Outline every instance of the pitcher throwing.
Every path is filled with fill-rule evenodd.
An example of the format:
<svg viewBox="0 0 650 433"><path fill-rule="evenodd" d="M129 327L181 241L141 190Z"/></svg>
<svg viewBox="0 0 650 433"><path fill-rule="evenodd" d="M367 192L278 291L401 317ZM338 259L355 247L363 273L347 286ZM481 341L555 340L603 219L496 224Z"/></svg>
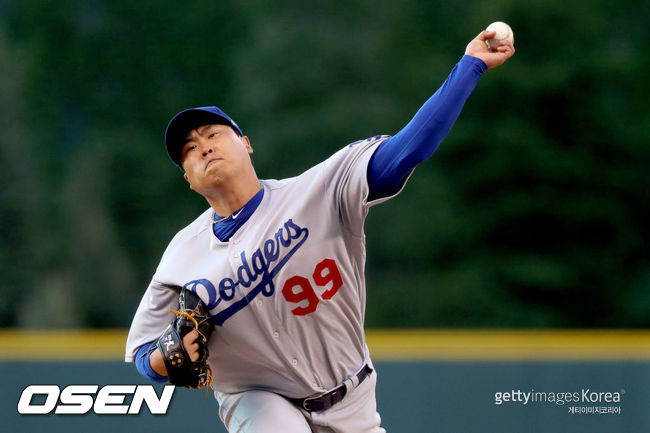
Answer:
<svg viewBox="0 0 650 433"><path fill-rule="evenodd" d="M495 34L484 30L468 44L466 51L441 88L422 106L411 121L394 136L378 135L348 144L329 158L294 178L279 180L259 180L251 162L252 142L226 113L214 106L187 109L174 116L167 127L165 142L170 159L182 169L191 189L205 198L210 207L171 240L135 314L126 345L126 362L135 362L139 372L152 380L174 382L179 367L193 367L179 375L192 379L181 384L188 386L211 386L219 404L221 418L229 432L321 432L354 433L384 432L376 409L375 388L377 377L363 334L366 297L364 221L371 207L399 193L418 164L430 157L450 129L484 71L500 65L514 54L513 42L502 40L495 52L488 49L485 41ZM192 377L192 371L202 372L202 377ZM184 299L179 309L179 288Z"/></svg>

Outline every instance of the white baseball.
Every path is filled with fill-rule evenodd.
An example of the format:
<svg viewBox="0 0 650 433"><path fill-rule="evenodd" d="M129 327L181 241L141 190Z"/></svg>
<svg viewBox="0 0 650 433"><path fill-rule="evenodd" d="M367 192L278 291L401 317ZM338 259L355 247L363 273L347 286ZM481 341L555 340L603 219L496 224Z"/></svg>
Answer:
<svg viewBox="0 0 650 433"><path fill-rule="evenodd" d="M491 31L495 31L496 33L494 37L485 41L489 49L495 52L500 40L508 40L514 44L514 35L512 30L510 26L504 22L498 21L489 25L485 30Z"/></svg>

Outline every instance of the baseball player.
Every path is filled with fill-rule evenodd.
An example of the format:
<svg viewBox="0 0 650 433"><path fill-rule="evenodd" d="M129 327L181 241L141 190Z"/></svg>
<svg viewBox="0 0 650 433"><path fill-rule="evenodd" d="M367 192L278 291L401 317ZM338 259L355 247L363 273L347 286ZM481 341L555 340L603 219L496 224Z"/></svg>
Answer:
<svg viewBox="0 0 650 433"><path fill-rule="evenodd" d="M466 46L466 51L440 89L423 105L412 120L394 136L379 135L348 144L329 158L294 178L279 180L259 180L251 162L252 142L229 116L218 107L200 107L182 111L172 118L166 130L166 148L171 160L181 168L190 188L205 198L211 206L171 240L135 314L126 345L126 362L135 362L139 373L154 380L199 387L211 384L220 408L220 417L229 432L384 432L376 409L375 388L377 376L364 338L365 282L364 276L365 252L364 220L370 208L398 194L417 164L430 157L450 129L482 74L489 68L499 66L515 53L513 43L502 40L496 52L488 51L485 41L495 34L484 30ZM175 370L188 359L195 364L205 361L197 382L182 382ZM178 287L185 296L195 296L208 316L180 311ZM178 331L177 316L189 323L199 317L208 317L212 335L191 324L185 331Z"/></svg>

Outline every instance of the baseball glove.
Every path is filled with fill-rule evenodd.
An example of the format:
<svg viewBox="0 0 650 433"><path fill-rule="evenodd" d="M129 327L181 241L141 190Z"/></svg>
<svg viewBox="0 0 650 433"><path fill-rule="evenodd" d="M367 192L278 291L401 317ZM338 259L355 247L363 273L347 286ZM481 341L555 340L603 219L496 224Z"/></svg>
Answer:
<svg viewBox="0 0 650 433"><path fill-rule="evenodd" d="M174 385L198 389L208 386L208 393L212 380L212 373L207 361L209 355L207 345L208 340L214 328L211 317L205 304L193 291L183 288L180 293L178 310L169 310L177 316L159 338L156 345L161 352L168 374L169 382ZM196 342L199 346L199 357L196 361L192 361L183 343L183 337L194 329L198 330L199 336Z"/></svg>

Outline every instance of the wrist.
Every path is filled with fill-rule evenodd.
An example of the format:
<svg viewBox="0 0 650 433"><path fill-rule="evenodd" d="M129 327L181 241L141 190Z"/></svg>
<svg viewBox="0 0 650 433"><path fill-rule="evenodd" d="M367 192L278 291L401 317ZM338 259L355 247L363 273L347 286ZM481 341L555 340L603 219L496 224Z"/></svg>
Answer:
<svg viewBox="0 0 650 433"><path fill-rule="evenodd" d="M149 357L149 364L152 370L156 373L161 376L168 376L167 370L160 350L157 348L153 351L152 351Z"/></svg>
<svg viewBox="0 0 650 433"><path fill-rule="evenodd" d="M464 54L460 61L461 62L466 62L475 65L480 73L484 73L488 68L488 67L485 61L481 58L475 55L471 54Z"/></svg>

